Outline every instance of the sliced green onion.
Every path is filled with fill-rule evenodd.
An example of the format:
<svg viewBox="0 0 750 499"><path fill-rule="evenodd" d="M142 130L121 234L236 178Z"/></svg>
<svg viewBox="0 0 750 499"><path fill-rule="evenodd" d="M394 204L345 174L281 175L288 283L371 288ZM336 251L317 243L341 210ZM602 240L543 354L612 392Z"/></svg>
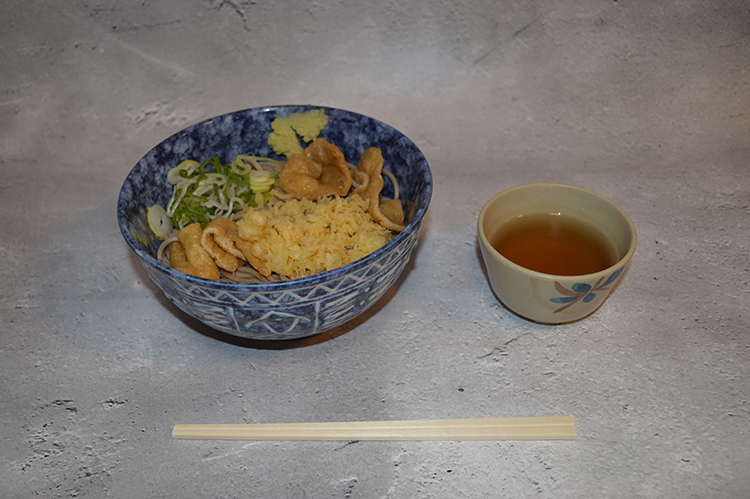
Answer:
<svg viewBox="0 0 750 499"><path fill-rule="evenodd" d="M194 171L196 171L200 166L199 162L192 160L185 160L176 167L172 169L168 172L167 179L170 183L174 185L178 183L181 179L190 177Z"/></svg>
<svg viewBox="0 0 750 499"><path fill-rule="evenodd" d="M175 228L181 229L191 223L198 222L203 226L218 216L229 217L243 209L246 205L257 206L255 194L262 193L261 199L265 203L270 197L270 191L277 183L278 173L283 163L272 159L248 155L239 155L232 163L222 164L218 157L214 157L201 163L193 160L185 160L168 172L167 180L174 185L173 194L167 206L166 212Z"/></svg>

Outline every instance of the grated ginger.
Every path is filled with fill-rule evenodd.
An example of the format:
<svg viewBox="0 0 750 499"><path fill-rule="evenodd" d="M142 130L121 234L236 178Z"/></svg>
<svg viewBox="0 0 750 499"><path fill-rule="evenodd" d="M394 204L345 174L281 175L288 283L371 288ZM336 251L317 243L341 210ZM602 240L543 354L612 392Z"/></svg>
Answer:
<svg viewBox="0 0 750 499"><path fill-rule="evenodd" d="M281 202L272 202L262 209L249 209L238 223L239 236L252 244L253 256L267 263L271 271L279 275L295 278L334 269L368 255L392 239L392 232L375 222L368 212L369 204L357 194L345 198L335 197L322 198L317 201L291 199Z"/></svg>
<svg viewBox="0 0 750 499"><path fill-rule="evenodd" d="M298 138L298 134L304 142L308 143L313 141L320 133L324 129L328 122L328 117L323 109L318 109L294 113L285 117L277 117L271 124L273 132L269 135L268 142L276 154L282 155L288 158L295 154L303 154L303 147Z"/></svg>

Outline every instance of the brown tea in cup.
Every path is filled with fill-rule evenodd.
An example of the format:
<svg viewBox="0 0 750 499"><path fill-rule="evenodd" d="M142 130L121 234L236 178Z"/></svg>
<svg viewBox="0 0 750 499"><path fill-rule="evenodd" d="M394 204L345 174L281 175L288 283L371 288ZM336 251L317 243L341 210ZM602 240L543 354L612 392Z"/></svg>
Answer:
<svg viewBox="0 0 750 499"><path fill-rule="evenodd" d="M617 263L617 254L611 242L596 228L577 218L556 213L539 212L520 216L500 226L490 237L490 242L494 249L511 261L525 268L547 274L565 276L592 274L606 269Z"/></svg>

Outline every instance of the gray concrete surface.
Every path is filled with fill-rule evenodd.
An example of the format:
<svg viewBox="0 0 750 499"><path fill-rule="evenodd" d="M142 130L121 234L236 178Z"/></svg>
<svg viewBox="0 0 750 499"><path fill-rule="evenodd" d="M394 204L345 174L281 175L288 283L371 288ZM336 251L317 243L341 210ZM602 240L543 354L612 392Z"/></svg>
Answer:
<svg viewBox="0 0 750 499"><path fill-rule="evenodd" d="M742 0L424 1L77 1L5 1L0 7L0 218L2 222L0 320L0 497L57 497L474 498L481 497L595 498L750 498L750 207L750 6ZM130 167L159 140L197 120L242 108L285 103L307 103L339 107L373 116L405 132L424 150L435 175L435 193L418 250L398 284L365 316L328 334L289 344L241 342L214 333L181 313L153 286L119 234L115 219L116 196ZM558 181L589 187L617 201L631 216L639 232L639 246L628 276L598 313L582 322L556 327L533 325L510 314L492 296L478 254L474 222L483 203L501 189L531 181ZM576 442L259 442L174 441L169 436L173 423L282 422L559 415L574 414L580 435Z"/></svg>

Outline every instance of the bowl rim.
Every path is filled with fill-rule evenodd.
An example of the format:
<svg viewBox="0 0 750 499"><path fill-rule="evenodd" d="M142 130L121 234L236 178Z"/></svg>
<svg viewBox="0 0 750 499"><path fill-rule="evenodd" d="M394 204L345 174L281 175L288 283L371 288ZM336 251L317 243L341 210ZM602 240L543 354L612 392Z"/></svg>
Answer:
<svg viewBox="0 0 750 499"><path fill-rule="evenodd" d="M584 279L589 281L604 277L624 268L629 264L636 250L638 237L635 226L628 214L613 200L593 190L576 185L556 182L534 182L514 186L506 189L492 196L483 206L477 219L477 232L481 244L494 258L499 260L513 271L536 279L572 282ZM631 235L631 241L625 254L609 267L589 274L561 275L552 274L536 271L522 266L507 258L490 243L491 234L487 234L484 229L484 222L492 205L500 198L512 193L531 189L559 189L581 193L592 197L607 205L620 216L628 227Z"/></svg>
<svg viewBox="0 0 750 499"><path fill-rule="evenodd" d="M117 212L118 225L124 238L141 262L177 280L183 281L189 284L227 291L240 292L267 292L310 287L326 282L333 281L369 265L396 247L418 230L425 215L432 197L433 183L431 170L424 154L414 142L397 129L377 119L358 113L339 108L323 106L289 104L246 108L208 118L183 128L158 142L141 157L131 169L125 179L118 195ZM248 283L214 280L197 277L176 270L161 262L140 247L130 232L127 219L123 215L125 211L127 188L133 184L132 180L141 169L141 162L163 143L175 140L189 131L206 125L213 121L244 114L277 112L290 109L301 110L322 109L359 117L376 122L381 126L392 130L407 140L416 155L416 164L424 173L424 195L421 203L417 205L412 219L405 228L387 243L371 253L355 261L337 268L309 276L281 281L262 283Z"/></svg>

